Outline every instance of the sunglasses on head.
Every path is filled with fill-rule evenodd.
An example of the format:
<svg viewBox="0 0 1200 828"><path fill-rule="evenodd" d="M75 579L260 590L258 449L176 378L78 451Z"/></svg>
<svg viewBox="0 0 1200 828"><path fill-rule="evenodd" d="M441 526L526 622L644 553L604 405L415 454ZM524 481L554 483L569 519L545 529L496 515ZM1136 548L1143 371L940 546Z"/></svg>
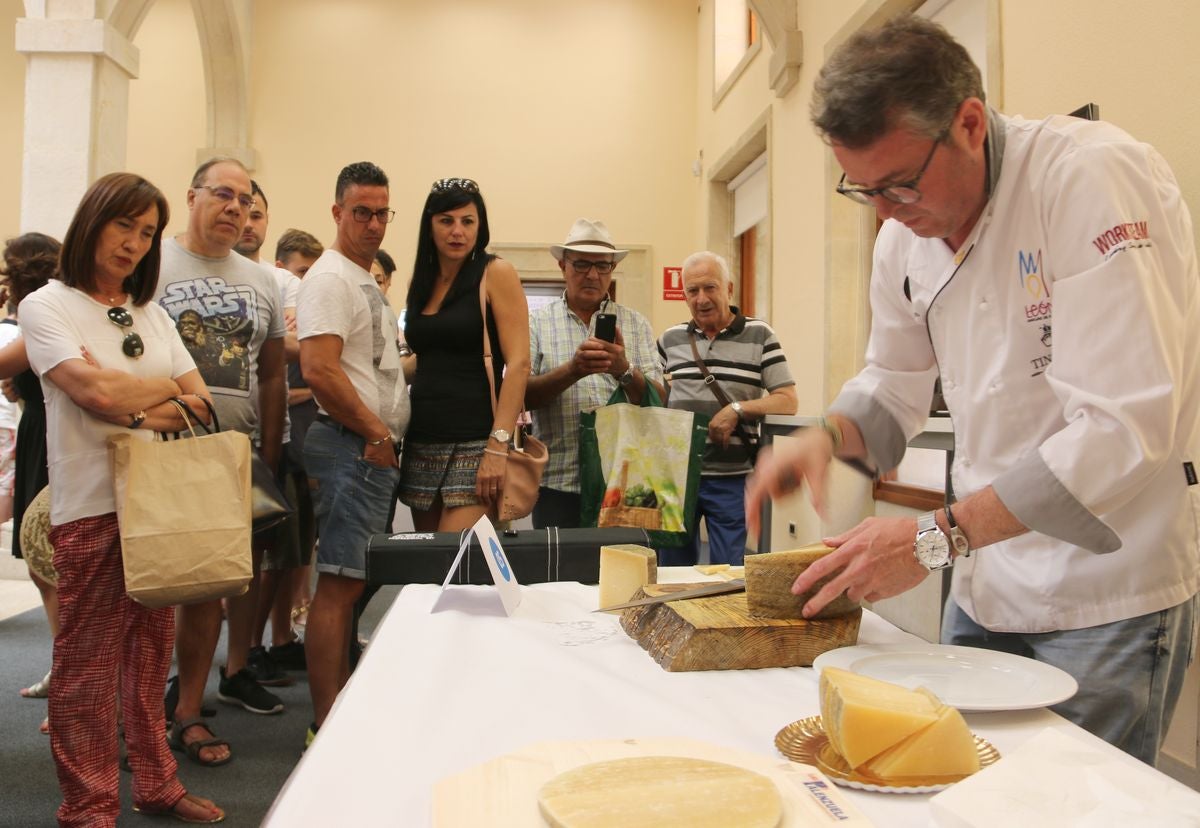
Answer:
<svg viewBox="0 0 1200 828"><path fill-rule="evenodd" d="M454 189L458 189L468 193L478 193L479 189L477 183L471 179L463 178L445 178L434 182L431 188L431 192L441 193Z"/></svg>
<svg viewBox="0 0 1200 828"><path fill-rule="evenodd" d="M129 329L122 342L122 351L128 358L139 359L144 353L144 343L139 334ZM112 307L106 312L109 320L123 329L131 328L133 324L133 318L129 311L123 307Z"/></svg>

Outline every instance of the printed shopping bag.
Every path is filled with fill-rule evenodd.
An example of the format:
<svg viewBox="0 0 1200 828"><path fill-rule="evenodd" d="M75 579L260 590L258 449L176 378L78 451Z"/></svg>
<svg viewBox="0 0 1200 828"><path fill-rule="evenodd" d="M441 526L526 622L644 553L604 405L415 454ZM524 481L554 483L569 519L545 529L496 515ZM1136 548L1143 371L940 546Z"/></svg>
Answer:
<svg viewBox="0 0 1200 828"><path fill-rule="evenodd" d="M580 415L581 526L620 526L646 529L652 547L680 546L686 542L694 518L709 417L694 412L665 408L653 387L648 385L640 407L628 403L623 389L617 389L606 406Z"/></svg>

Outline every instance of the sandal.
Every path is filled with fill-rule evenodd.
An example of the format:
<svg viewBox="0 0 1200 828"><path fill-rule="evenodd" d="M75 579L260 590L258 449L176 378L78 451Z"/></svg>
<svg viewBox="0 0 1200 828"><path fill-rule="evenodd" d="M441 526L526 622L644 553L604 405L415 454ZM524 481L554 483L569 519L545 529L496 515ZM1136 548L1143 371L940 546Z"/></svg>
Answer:
<svg viewBox="0 0 1200 828"><path fill-rule="evenodd" d="M308 612L310 608L310 602L306 601L295 607L291 610L291 629L294 637L300 641L303 641L306 627Z"/></svg>
<svg viewBox="0 0 1200 828"><path fill-rule="evenodd" d="M23 688L19 692L22 697L38 699L47 698L49 694L52 673L49 670L44 677L39 681L27 688Z"/></svg>
<svg viewBox="0 0 1200 828"><path fill-rule="evenodd" d="M155 816L170 816L182 822L192 824L213 824L221 822L225 819L225 812L214 804L210 806L218 813L215 817L207 819L196 819L188 817L178 811L179 804L185 801L202 808L209 808L199 798L191 794L186 794L170 808L159 808L151 806L140 806L135 803L132 807L133 811L140 814Z"/></svg>
<svg viewBox="0 0 1200 828"><path fill-rule="evenodd" d="M221 746L230 747L230 743L226 740L217 738L214 731L204 718L197 717L179 722L173 722L168 737L168 743L171 749L185 753L192 761L201 766L214 767L228 763L232 758L232 753L223 759L207 761L201 758L200 753L204 748L208 748ZM212 738L195 740L190 742L185 742L183 737L186 731L194 726L200 726L204 728L211 734Z"/></svg>

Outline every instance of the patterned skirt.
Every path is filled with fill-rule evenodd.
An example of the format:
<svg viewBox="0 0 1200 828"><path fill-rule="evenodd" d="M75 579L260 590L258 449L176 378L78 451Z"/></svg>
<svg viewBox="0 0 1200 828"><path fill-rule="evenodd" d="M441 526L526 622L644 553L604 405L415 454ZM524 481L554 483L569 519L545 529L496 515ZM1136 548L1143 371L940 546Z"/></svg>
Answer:
<svg viewBox="0 0 1200 828"><path fill-rule="evenodd" d="M401 459L400 501L414 510L430 511L439 495L443 506L448 508L475 505L481 502L475 493L477 473L488 441L484 439L457 443L435 443L429 444L405 442Z"/></svg>

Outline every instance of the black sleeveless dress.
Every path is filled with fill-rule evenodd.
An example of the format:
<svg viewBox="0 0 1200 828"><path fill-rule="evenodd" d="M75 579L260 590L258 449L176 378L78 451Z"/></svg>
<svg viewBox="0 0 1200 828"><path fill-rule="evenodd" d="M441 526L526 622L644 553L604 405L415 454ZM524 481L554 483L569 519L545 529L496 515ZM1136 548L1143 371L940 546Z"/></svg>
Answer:
<svg viewBox="0 0 1200 828"><path fill-rule="evenodd" d="M45 403L40 380L32 370L26 370L14 378L14 384L25 404L18 428L16 440L13 516L12 552L15 557L22 557L20 547L20 527L23 515L31 501L48 483L48 457L46 443L46 422Z"/></svg>

